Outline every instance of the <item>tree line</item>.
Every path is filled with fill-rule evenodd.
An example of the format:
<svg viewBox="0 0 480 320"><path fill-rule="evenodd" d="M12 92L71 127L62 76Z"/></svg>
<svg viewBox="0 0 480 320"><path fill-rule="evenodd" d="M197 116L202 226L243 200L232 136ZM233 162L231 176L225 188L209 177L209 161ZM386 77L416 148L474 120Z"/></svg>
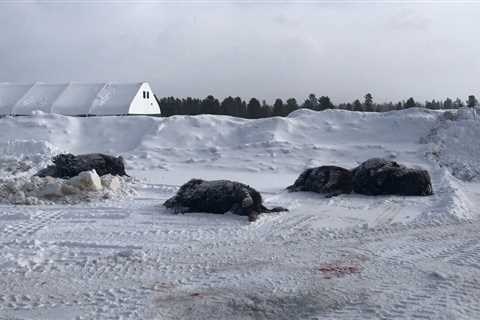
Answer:
<svg viewBox="0 0 480 320"><path fill-rule="evenodd" d="M225 115L253 119L263 118L275 116L286 116L297 109L304 108L319 111L330 109L336 109L367 112L384 112L418 107L436 110L447 109L457 109L463 107L475 107L479 105L477 98L473 95L468 96L467 100L463 101L459 98L454 99L448 98L444 100L436 100L426 101L422 103L415 101L412 97L406 100L394 103L393 102L383 103L375 103L372 94L368 93L363 97L362 102L358 99L350 103L333 104L328 96L322 96L318 97L314 94L310 94L300 105L295 98L290 98L285 101L281 99L276 99L273 105L268 104L264 99L261 103L257 98L251 98L248 102L239 97L233 97L229 96L221 101L213 96L210 95L203 99L189 97L180 99L181 98L170 97L156 98L162 111L162 116L168 117L174 115L198 115L202 114Z"/></svg>

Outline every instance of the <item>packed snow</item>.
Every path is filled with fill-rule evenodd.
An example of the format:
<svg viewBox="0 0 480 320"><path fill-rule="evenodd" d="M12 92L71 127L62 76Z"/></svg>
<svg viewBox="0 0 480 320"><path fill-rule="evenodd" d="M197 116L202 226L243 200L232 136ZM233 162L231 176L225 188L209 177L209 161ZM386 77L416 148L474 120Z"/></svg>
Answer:
<svg viewBox="0 0 480 320"><path fill-rule="evenodd" d="M480 319L480 250L478 206L480 202L480 163L479 123L469 110L437 111L411 109L385 113L365 113L334 110L319 112L299 109L288 117L250 120L222 116L126 117L75 118L37 112L32 117L3 117L0 123L0 319L374 319ZM305 168L323 165L335 165L351 168L372 157L392 159L408 166L427 169L432 177L434 195L430 197L366 196L352 194L329 198L310 192L289 193L285 191ZM244 217L203 213L173 214L160 205L191 178L239 180L261 191L267 206L287 207L289 212L263 214L252 224ZM92 171L68 180L32 177L35 172L49 164L52 156L64 152L77 154L97 152L124 156L130 178L99 177Z"/></svg>

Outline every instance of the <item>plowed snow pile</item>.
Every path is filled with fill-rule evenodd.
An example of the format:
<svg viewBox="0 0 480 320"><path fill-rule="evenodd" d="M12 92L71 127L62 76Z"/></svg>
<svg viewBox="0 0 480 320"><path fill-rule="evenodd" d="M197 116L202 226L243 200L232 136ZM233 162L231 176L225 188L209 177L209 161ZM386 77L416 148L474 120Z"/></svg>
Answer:
<svg viewBox="0 0 480 320"><path fill-rule="evenodd" d="M438 122L424 141L432 143L431 156L443 166L448 168L452 175L463 181L478 181L480 178L480 145L479 141L480 133L480 121L475 119L470 109L462 109L455 113L449 113L444 116L440 117Z"/></svg>
<svg viewBox="0 0 480 320"><path fill-rule="evenodd" d="M34 176L32 177L24 177L7 180L0 179L0 203L20 204L30 205L62 203L65 204L73 204L87 201L91 201L105 199L119 199L135 194L130 178L107 175L99 177L94 170L91 172L83 172L78 176L67 180L49 177L42 178Z"/></svg>
<svg viewBox="0 0 480 320"><path fill-rule="evenodd" d="M33 117L0 118L0 319L341 319L480 319L480 309L476 303L480 298L480 225L477 208L480 204L480 122L473 119L469 110L446 112L412 109L386 113L298 110L286 118L250 120L222 116L128 117L101 117L79 118L37 113ZM305 168L323 165L336 165L351 168L372 157L393 159L410 167L419 167L430 171L434 193L432 197L366 196L352 194L329 198L310 192L289 193L285 191ZM245 217L199 213L176 215L163 209L160 205L191 178L239 180L261 191L267 207L284 206L290 212L262 214L257 222L249 224ZM32 177L35 172L49 164L52 156L61 152L77 154L99 152L123 157L132 178L99 177L91 171L69 180Z"/></svg>
<svg viewBox="0 0 480 320"><path fill-rule="evenodd" d="M0 177L11 175L16 176L31 175L35 172L34 167L44 166L49 162L51 157L61 152L61 151L47 141L29 140L7 140L5 141L0 141Z"/></svg>

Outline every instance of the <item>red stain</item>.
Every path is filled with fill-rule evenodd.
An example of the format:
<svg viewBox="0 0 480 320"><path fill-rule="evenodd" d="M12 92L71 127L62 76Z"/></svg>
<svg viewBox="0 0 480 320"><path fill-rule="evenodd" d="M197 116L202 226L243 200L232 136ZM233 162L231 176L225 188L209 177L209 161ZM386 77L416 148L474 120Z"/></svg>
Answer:
<svg viewBox="0 0 480 320"><path fill-rule="evenodd" d="M332 264L327 264L317 269L321 272L325 274L325 279L330 279L333 277L341 277L352 274L361 272L358 266L350 265L343 265L339 263L334 263Z"/></svg>

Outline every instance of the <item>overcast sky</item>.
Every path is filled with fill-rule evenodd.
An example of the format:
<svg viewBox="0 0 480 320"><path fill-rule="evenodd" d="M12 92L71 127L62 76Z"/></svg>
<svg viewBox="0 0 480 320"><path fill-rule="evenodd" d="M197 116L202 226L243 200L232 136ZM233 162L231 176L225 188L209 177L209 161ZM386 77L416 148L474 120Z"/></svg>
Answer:
<svg viewBox="0 0 480 320"><path fill-rule="evenodd" d="M464 99L470 92L480 96L480 1L458 1L368 1L280 1L210 1L177 3L156 1L102 1L0 1L0 81L16 82L115 81L149 81L158 96L201 97L211 94L220 97L239 95L245 98L255 97L271 101L275 98L295 97L301 100L310 93L329 96L336 102L351 101L371 91L376 101L400 100L412 96L418 100L459 96Z"/></svg>

